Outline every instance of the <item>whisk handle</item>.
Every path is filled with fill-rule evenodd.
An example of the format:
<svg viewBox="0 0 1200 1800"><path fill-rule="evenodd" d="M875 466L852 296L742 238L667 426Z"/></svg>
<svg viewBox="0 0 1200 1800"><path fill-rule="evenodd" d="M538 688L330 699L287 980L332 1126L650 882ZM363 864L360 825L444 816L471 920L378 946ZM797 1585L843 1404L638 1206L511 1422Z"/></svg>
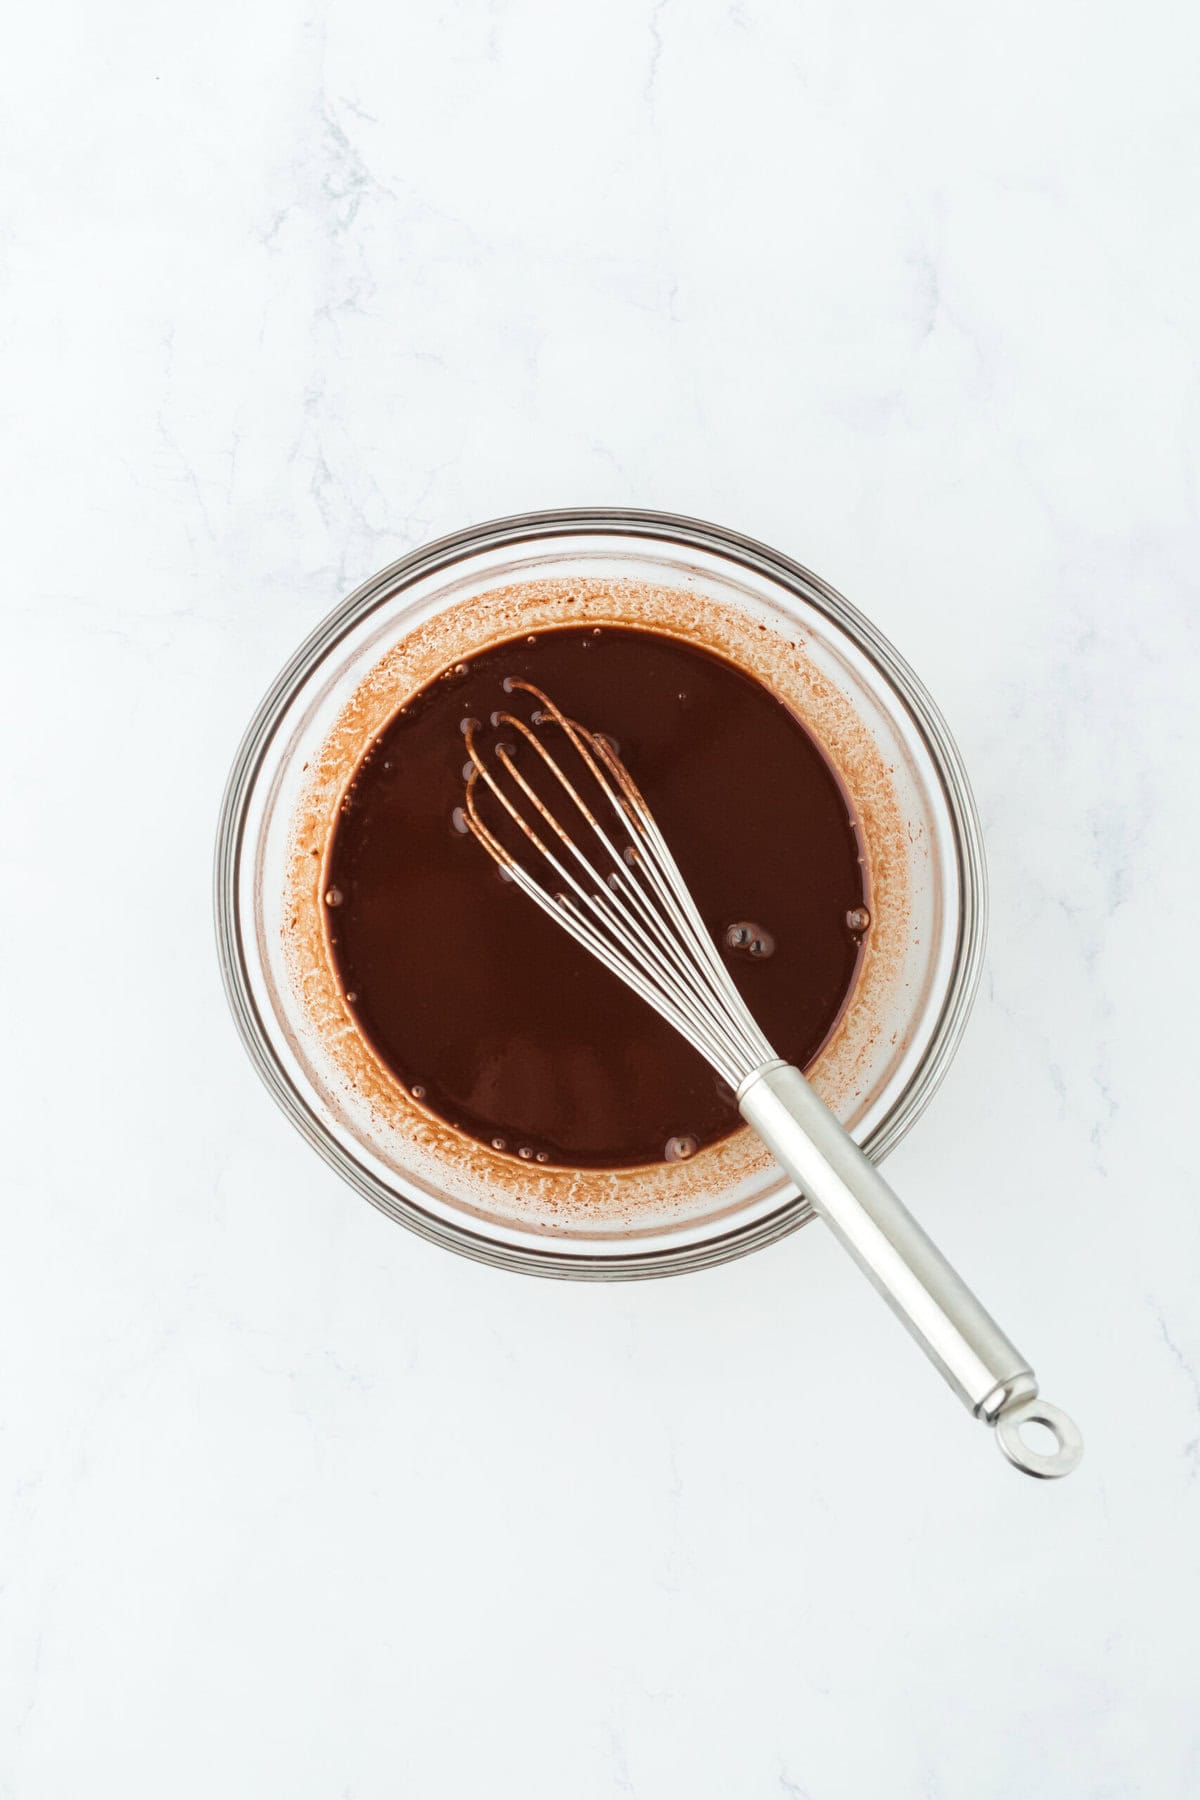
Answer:
<svg viewBox="0 0 1200 1800"><path fill-rule="evenodd" d="M753 1073L737 1094L741 1112L973 1414L997 1428L1002 1450L1017 1467L1032 1475L1050 1479L1070 1473L1082 1455L1082 1438L1068 1415L1038 1398L1037 1382L1028 1363L941 1254L886 1181L795 1067L778 1061ZM1058 1443L1054 1453L1036 1452L1025 1443L1018 1430L1026 1421L1048 1425Z"/></svg>

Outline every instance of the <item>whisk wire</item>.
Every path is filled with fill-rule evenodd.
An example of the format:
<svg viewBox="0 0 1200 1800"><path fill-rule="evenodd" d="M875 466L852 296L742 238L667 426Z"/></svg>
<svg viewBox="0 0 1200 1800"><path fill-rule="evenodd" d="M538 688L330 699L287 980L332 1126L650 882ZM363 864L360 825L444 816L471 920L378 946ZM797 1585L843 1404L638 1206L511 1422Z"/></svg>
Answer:
<svg viewBox="0 0 1200 1800"><path fill-rule="evenodd" d="M706 1003L718 1002L722 1023L728 1026L737 1055L746 1062L746 1068L757 1067L773 1053L742 1000L729 973L721 961L680 870L640 792L622 762L603 739L593 739L594 746L621 790L623 811L641 845L635 846L635 867L647 875L677 935L671 938L673 952L692 980L696 981ZM693 953L699 953L702 967L697 969Z"/></svg>
<svg viewBox="0 0 1200 1800"><path fill-rule="evenodd" d="M606 930L613 930L613 921L606 916L605 905L616 909L626 926L636 932L639 924L621 898L622 855L589 806L535 733L520 719L508 713L500 715L499 723L513 726L531 743L547 769L553 774L615 866L606 880L523 775L503 745L498 748L497 757L535 809L548 824L601 892L589 893L573 880L570 884ZM629 895L641 917L640 925L651 932L660 951L666 954L673 978L694 989L696 999L705 998L695 984L693 962L684 956L635 882L626 882ZM569 729L569 737L585 758L590 771L628 830L631 820L625 808L611 792L587 750L599 747L598 740L580 730ZM662 961L650 946L645 948L659 978L665 973ZM557 873L566 874L557 859L547 856ZM571 728L571 722L561 719L564 728ZM547 704L551 718L558 713Z"/></svg>
<svg viewBox="0 0 1200 1800"><path fill-rule="evenodd" d="M653 816L628 771L601 740L598 746L616 780L626 794L631 812L641 834L652 851L651 866L665 904L685 927L687 938L699 952L723 999L731 998L750 1029L753 1040L752 1048L769 1047L741 999L727 969L720 959L711 936L704 924L688 886Z"/></svg>
<svg viewBox="0 0 1200 1800"><path fill-rule="evenodd" d="M539 741L537 748L603 843L616 866L608 885L626 884L644 923L667 953L675 976L695 996L707 1031L718 1030L735 1062L746 1061L746 1072L772 1054L718 956L675 861L639 789L609 741L568 719L540 689L516 680L511 685L537 697L543 712L562 728L630 836L632 859L620 856L573 785ZM647 876L654 892L645 896L635 877ZM703 967L698 969L692 951L699 951ZM605 778L605 770L616 783L616 792Z"/></svg>
<svg viewBox="0 0 1200 1800"><path fill-rule="evenodd" d="M630 970L636 967L624 952L619 937L615 946L602 934L617 935L600 899L605 887L604 878L539 797L502 746L497 753L499 760L538 812L549 824L602 893L590 894L526 820L495 781L487 767L477 760L473 746L474 730L468 731L468 747L475 765L489 787L542 856L596 918L600 932L586 920L581 920L589 929L588 947L595 952L598 942L607 944L609 966L628 980ZM548 766L552 767L615 861L620 857L574 788L524 723L505 713L498 722L514 725L529 737ZM671 970L651 945L647 956L656 979L669 994L672 978L683 977L686 988L690 971L675 954L675 967ZM698 992L674 997L697 1031L705 1030L705 1019ZM603 898L609 906L615 906L627 926L636 934L637 923L619 896L610 890ZM561 906L578 918L577 909L565 894L546 898L556 917ZM635 888L632 893L646 913L650 926L658 925ZM478 818L468 793L468 819ZM642 983L638 990L645 999L652 993ZM512 863L509 872L517 872L521 866ZM488 849L495 841L488 832ZM620 968L610 959L616 954ZM527 881L520 883L528 891Z"/></svg>
<svg viewBox="0 0 1200 1800"><path fill-rule="evenodd" d="M656 1010L702 1055L708 1057L732 1086L740 1079L736 1064L724 1044L713 1045L708 1018L692 997L678 994L672 997L669 981L656 971L650 980L612 940L595 927L570 895L548 893L504 848L479 817L469 797L467 813L473 833L518 886L540 909L566 929L606 967ZM592 900L531 831L531 839L587 904Z"/></svg>
<svg viewBox="0 0 1200 1800"><path fill-rule="evenodd" d="M652 820L633 815L644 840L637 856L637 866L648 878L660 907L671 923L673 953L710 1008L716 1002L719 1017L737 1055L747 1061L747 1072L771 1054L716 951L677 866Z"/></svg>
<svg viewBox="0 0 1200 1800"><path fill-rule="evenodd" d="M622 850L532 725L512 713L492 715L497 726L511 726L533 749L613 868L606 875L583 847L517 765L511 750L501 743L495 757L525 805L515 802L476 748L476 724L467 725L466 741L472 767L467 786L465 815L468 828L521 889L685 1037L733 1088L773 1055L722 962L678 868L640 792L612 744L569 719L539 688L514 678L507 690L523 689L539 702L533 726L552 723L561 729L629 840ZM566 890L552 893L510 852L480 816L475 798L480 779ZM582 881L531 821L528 808L558 841L584 877Z"/></svg>

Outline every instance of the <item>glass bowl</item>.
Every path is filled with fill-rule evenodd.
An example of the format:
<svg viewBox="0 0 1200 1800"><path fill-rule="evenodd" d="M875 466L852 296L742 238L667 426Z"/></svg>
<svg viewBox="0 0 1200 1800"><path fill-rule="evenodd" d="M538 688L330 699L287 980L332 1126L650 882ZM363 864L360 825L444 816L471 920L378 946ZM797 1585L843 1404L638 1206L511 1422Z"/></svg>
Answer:
<svg viewBox="0 0 1200 1800"><path fill-rule="evenodd" d="M730 1259L778 1239L812 1217L808 1205L744 1130L685 1164L577 1176L519 1165L439 1126L376 1062L341 1005L317 928L327 829L362 749L398 704L437 669L534 621L540 629L585 619L656 624L704 642L766 679L810 726L839 770L866 839L872 921L862 973L839 1026L808 1076L871 1157L882 1159L922 1114L957 1048L978 983L985 935L986 881L979 823L959 755L943 719L914 673L874 626L824 582L775 550L710 524L662 513L611 508L532 513L476 526L411 553L368 580L329 615L292 656L256 712L237 752L221 809L215 861L216 930L222 974L234 1018L256 1068L289 1118L346 1182L396 1220L443 1246L516 1271L599 1280L676 1273Z"/></svg>

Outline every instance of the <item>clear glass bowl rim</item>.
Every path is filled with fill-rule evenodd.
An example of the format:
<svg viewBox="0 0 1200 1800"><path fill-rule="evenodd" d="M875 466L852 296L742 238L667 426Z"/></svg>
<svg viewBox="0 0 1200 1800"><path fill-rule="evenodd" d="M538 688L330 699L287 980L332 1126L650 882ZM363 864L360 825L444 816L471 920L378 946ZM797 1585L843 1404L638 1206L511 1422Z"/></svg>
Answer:
<svg viewBox="0 0 1200 1800"><path fill-rule="evenodd" d="M289 1119L326 1162L366 1199L428 1240L472 1258L523 1273L589 1279L625 1279L680 1273L730 1260L787 1236L814 1215L798 1195L749 1229L732 1228L701 1244L604 1258L496 1243L484 1232L435 1218L386 1188L331 1136L276 1054L253 993L243 951L238 878L248 805L280 721L311 672L373 609L414 581L448 569L470 556L553 538L612 536L647 539L712 553L781 585L843 630L891 686L929 751L946 799L961 887L958 929L950 983L925 1055L894 1105L863 1143L873 1160L882 1161L920 1117L943 1079L961 1040L981 977L987 931L987 878L981 827L962 758L941 712L911 667L869 619L818 575L768 545L708 522L661 510L593 507L535 511L482 522L413 550L371 576L327 615L298 647L266 693L243 734L230 771L220 809L214 857L214 919L221 977L238 1032L261 1079Z"/></svg>

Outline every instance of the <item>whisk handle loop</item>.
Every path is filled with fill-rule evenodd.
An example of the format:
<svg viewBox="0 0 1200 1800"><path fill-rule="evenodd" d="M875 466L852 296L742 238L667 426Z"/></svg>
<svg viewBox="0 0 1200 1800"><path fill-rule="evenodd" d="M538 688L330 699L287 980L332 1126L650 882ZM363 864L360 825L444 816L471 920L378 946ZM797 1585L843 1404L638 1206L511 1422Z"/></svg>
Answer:
<svg viewBox="0 0 1200 1800"><path fill-rule="evenodd" d="M1083 1443L1073 1422L1057 1408L1038 1400L1037 1383L1029 1364L944 1257L869 1159L794 1066L776 1061L756 1071L742 1083L737 1099L742 1113L971 1412L989 1424L999 1426L1001 1449L1024 1472L1046 1478L1067 1474L1079 1460ZM1031 1420L1048 1426L1058 1442L1054 1453L1036 1452L1019 1435L1018 1426Z"/></svg>

